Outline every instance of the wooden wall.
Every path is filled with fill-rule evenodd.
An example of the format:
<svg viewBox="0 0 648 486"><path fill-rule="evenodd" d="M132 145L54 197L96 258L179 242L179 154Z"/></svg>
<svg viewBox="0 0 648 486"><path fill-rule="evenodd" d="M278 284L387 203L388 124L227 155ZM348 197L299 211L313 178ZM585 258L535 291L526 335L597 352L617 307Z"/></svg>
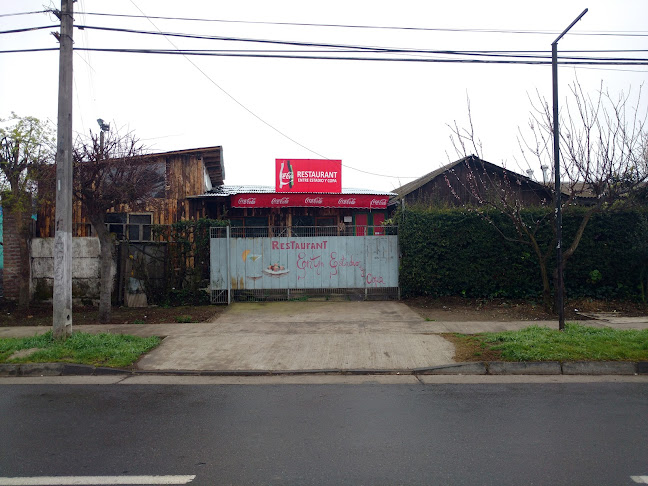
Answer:
<svg viewBox="0 0 648 486"><path fill-rule="evenodd" d="M152 156L144 158L143 163L152 164L164 164L165 181L164 198L157 198L153 200L143 208L138 208L134 211L127 205L120 205L113 208L110 212L149 212L153 214L153 224L170 224L182 220L194 219L206 216L206 208L204 202L199 199L188 199L187 197L205 193L205 170L201 154L163 154L157 157ZM55 205L53 201L43 200L38 209L38 216L36 226L36 237L53 237L55 222ZM80 202L74 200L73 207L73 236L89 236L90 227L88 218ZM43 185L52 184L54 180L44 182Z"/></svg>
<svg viewBox="0 0 648 486"><path fill-rule="evenodd" d="M438 176L405 196L406 204L413 205L420 204L428 206L458 206L479 204L479 198L485 199L492 196L492 192L500 192L503 187L526 205L533 206L550 203L552 196L550 190L535 183L530 183L525 179L521 179L521 183L517 184L515 180L504 181L504 172L490 172L486 173L483 167L469 167L463 164L454 167L452 171Z"/></svg>

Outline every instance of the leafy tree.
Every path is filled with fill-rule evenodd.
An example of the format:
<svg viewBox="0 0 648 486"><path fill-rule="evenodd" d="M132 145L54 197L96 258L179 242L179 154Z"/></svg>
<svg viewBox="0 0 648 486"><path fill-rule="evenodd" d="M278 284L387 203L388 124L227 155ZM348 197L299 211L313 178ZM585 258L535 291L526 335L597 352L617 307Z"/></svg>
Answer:
<svg viewBox="0 0 648 486"><path fill-rule="evenodd" d="M2 193L2 203L5 213L5 234L15 231L19 241L20 256L18 272L19 276L18 301L20 305L27 306L30 300L29 291L30 262L29 257L29 243L31 236L29 220L34 208L35 181L42 167L53 162L54 154L54 137L52 127L47 123L33 117L20 117L13 112L8 119L0 120L0 189Z"/></svg>
<svg viewBox="0 0 648 486"><path fill-rule="evenodd" d="M155 200L155 192L164 178L152 163L143 156L143 147L131 132L121 136L118 132L109 132L106 138L90 132L89 137L77 139L74 150L74 196L81 204L85 215L92 225L99 239L100 245L100 295L99 318L101 323L110 322L112 288L113 284L112 266L115 250L113 238L105 223L106 213L111 210L126 210L135 211L143 209L150 209Z"/></svg>

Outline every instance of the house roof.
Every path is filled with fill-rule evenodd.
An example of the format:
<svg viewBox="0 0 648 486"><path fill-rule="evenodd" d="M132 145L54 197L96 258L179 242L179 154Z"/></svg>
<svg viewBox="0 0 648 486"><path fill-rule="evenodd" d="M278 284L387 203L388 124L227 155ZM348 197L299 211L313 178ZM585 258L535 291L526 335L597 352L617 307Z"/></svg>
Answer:
<svg viewBox="0 0 648 486"><path fill-rule="evenodd" d="M470 155L443 166L421 177L394 190L397 196L393 198L394 202L404 197L418 189L459 165L470 162L478 162L485 167L497 172L506 172L510 173L534 186L547 190L546 186L523 175L519 174L497 165L483 160L475 155Z"/></svg>
<svg viewBox="0 0 648 486"><path fill-rule="evenodd" d="M222 146L207 147L147 154L141 158L152 158L187 155L201 157L206 169L211 182L212 186L217 186L223 183L225 176L225 168L223 156L223 150Z"/></svg>
<svg viewBox="0 0 648 486"><path fill-rule="evenodd" d="M395 199L398 199L405 196L426 184L445 172L451 169L469 159L473 158L477 159L477 156L471 155L441 167L417 179L397 188L393 191L398 195Z"/></svg>
<svg viewBox="0 0 648 486"><path fill-rule="evenodd" d="M275 186L243 185L221 185L215 187L210 191L202 195L190 196L194 198L215 197L226 197L238 194L250 193L269 194L277 192ZM354 194L371 195L396 196L396 194L392 192L388 192L365 189L353 188L342 188L341 194ZM334 194L322 192L321 194ZM285 195L289 193L281 193Z"/></svg>

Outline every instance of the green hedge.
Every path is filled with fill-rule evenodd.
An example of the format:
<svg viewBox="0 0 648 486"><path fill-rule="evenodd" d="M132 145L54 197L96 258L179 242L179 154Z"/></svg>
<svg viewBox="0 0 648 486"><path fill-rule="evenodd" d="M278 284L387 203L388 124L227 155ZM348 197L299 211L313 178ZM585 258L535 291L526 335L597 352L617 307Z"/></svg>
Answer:
<svg viewBox="0 0 648 486"><path fill-rule="evenodd" d="M409 209L395 217L399 225L399 239L402 253L401 278L402 293L406 296L423 295L462 295L475 298L508 297L517 298L541 298L542 284L537 256L530 246L507 240L501 233L510 237L515 237L515 229L507 216L499 213L488 213L490 222L477 212L459 209ZM578 248L565 267L565 286L568 297L627 298L646 298L646 279L648 263L648 211L607 212L595 215L589 222ZM550 253L548 267L551 277L555 263L551 213L547 217L537 233L544 250ZM571 208L563 214L564 249L569 246L583 215L583 208ZM540 218L547 209L528 210L523 216L529 220Z"/></svg>

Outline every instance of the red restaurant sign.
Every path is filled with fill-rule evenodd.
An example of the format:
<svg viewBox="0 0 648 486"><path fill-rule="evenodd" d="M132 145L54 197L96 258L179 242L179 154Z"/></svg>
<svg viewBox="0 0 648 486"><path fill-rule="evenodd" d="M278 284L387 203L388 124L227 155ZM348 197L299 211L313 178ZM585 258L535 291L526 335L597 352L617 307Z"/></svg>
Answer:
<svg viewBox="0 0 648 486"><path fill-rule="evenodd" d="M318 207L341 208L353 208L386 209L389 197L383 195L347 194L289 194L255 193L249 193L247 194L239 194L231 196L232 206L237 208L254 207L270 208L277 207Z"/></svg>
<svg viewBox="0 0 648 486"><path fill-rule="evenodd" d="M297 159L276 159L276 192L302 193L311 192L323 192L340 193L342 185L341 182L341 160Z"/></svg>

